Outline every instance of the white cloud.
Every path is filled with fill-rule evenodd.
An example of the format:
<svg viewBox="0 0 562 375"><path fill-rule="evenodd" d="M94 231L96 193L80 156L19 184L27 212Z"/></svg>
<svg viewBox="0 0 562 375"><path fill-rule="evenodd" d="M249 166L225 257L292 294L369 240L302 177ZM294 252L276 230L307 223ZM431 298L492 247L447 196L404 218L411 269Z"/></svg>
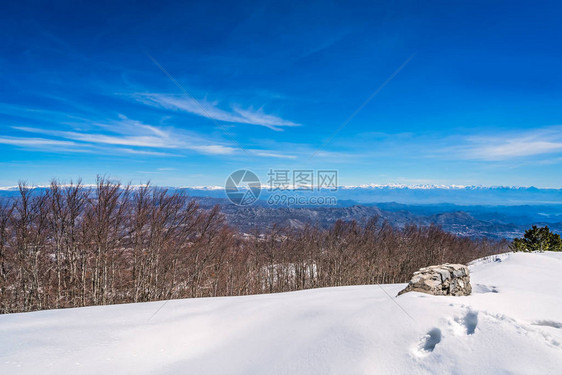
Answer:
<svg viewBox="0 0 562 375"><path fill-rule="evenodd" d="M496 161L533 156L550 154L562 152L562 127L558 126L538 129L517 134L510 133L491 137L473 136L466 138L466 145L456 147L462 157L468 159Z"/></svg>
<svg viewBox="0 0 562 375"><path fill-rule="evenodd" d="M160 156L181 156L179 155L169 153L154 151L138 150L125 148L121 148L118 150L126 153L139 155Z"/></svg>
<svg viewBox="0 0 562 375"><path fill-rule="evenodd" d="M242 152L240 148L235 147L210 141L193 134L179 131L173 128L162 128L144 124L120 115L119 120L92 124L98 129L106 130L111 133L67 131L31 127L17 126L12 128L23 132L37 134L64 139L60 140L41 138L7 137L0 139L0 143L8 143L20 146L67 146L66 151L73 151L77 152L101 150L105 153L122 153L158 156L180 156L181 151L189 150L206 155L230 155ZM268 150L253 149L248 151L257 156L276 158L294 159L297 157L280 152ZM174 153L163 152L160 150L175 150ZM74 149L67 149L70 145Z"/></svg>
<svg viewBox="0 0 562 375"><path fill-rule="evenodd" d="M191 146L192 149L199 151L202 153L208 154L219 155L225 155L232 154L237 151L237 149L232 147L219 145L205 145L203 146Z"/></svg>
<svg viewBox="0 0 562 375"><path fill-rule="evenodd" d="M287 159L296 159L296 155L290 155L276 152L272 152L267 150L251 150L254 154L260 156L276 158Z"/></svg>
<svg viewBox="0 0 562 375"><path fill-rule="evenodd" d="M174 128L163 129L132 120L121 115L119 121L94 124L100 127L109 130L114 134L89 133L73 131L65 131L28 127L13 127L21 131L63 138L71 141L72 145L77 146L85 144L91 144L159 149L167 149L190 150L209 155L222 155L236 152L235 148L210 142L199 137L178 133ZM157 156L168 156L173 154L128 148L117 148L116 151Z"/></svg>
<svg viewBox="0 0 562 375"><path fill-rule="evenodd" d="M535 141L531 141L523 139L515 139L511 140L508 140L504 143L489 145L483 145L475 149L476 157L494 160L506 159L511 158L544 154L562 151L562 142Z"/></svg>
<svg viewBox="0 0 562 375"><path fill-rule="evenodd" d="M137 94L133 96L138 100L149 105L174 110L179 110L221 122L225 122L256 125L263 126L276 131L281 131L285 127L290 127L299 126L301 125L270 114L264 113L262 109L255 110L249 109L233 108L233 112L229 112L219 108L216 102L198 101L188 98L180 98L171 95L155 94Z"/></svg>
<svg viewBox="0 0 562 375"><path fill-rule="evenodd" d="M76 144L75 142L55 140L42 138L13 137L0 137L0 143L18 146L40 147L47 146L75 146Z"/></svg>
<svg viewBox="0 0 562 375"><path fill-rule="evenodd" d="M27 123L46 119L53 122L51 128L40 126L14 126L10 128L26 133L33 134L32 136L18 135L0 137L0 144L7 144L18 147L43 151L73 153L132 154L154 156L182 156L185 151L192 151L200 154L221 156L243 154L242 146L224 141L216 141L199 134L170 126L155 126L131 119L120 113L115 119L101 120L91 120L63 112L45 111L39 109L5 108L0 105L0 112L12 109L14 113L24 113ZM284 126L297 126L299 125L265 113L261 110L254 111L236 108L230 113L217 108L216 103L212 104L207 103L212 114L218 114L221 120L262 125L279 131ZM267 141L259 143L264 149L247 149L246 155L253 155L257 157L285 159L295 159L299 156L285 154L286 144L281 147L276 142L268 148ZM172 97L158 96L159 99L170 99L169 107L185 105L185 100L176 100ZM300 152L293 150L296 155L308 154L311 150L305 149ZM150 96L156 100L157 96ZM27 116L32 112L34 116Z"/></svg>

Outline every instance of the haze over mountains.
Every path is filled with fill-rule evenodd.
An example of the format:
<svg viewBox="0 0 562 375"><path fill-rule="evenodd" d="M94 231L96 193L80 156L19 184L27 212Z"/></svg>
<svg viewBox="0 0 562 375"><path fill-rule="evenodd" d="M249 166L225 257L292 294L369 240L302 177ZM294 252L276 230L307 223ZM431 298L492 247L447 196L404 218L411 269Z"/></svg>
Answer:
<svg viewBox="0 0 562 375"><path fill-rule="evenodd" d="M338 219L364 221L372 217L377 216L393 225L402 227L408 224L428 225L435 224L452 233L473 237L510 238L518 237L533 224L548 225L555 231L562 231L562 189L550 189L530 187L436 186L432 185L367 185L339 187L337 191L324 190L318 191L275 191L263 190L259 201L250 206L235 206L226 201L224 190L218 187L208 188L185 188L186 192L192 196L207 197L201 201L206 205L220 204L231 223L245 231L254 231L273 224L295 227L311 224L328 227ZM333 206L322 205L288 206L267 204L268 198L275 194L297 195L308 197L329 196L337 198L337 204Z"/></svg>
<svg viewBox="0 0 562 375"><path fill-rule="evenodd" d="M187 194L197 198L203 206L208 207L219 204L227 217L229 223L248 233L256 232L275 225L294 227L301 227L308 224L328 227L339 219L363 222L376 216L392 225L402 227L408 224L428 225L433 224L440 225L446 230L459 235L474 237L509 238L518 237L532 225L547 225L556 232L562 232L562 189L552 189L529 187L496 187L419 185L415 186L397 185L364 185L366 186L339 187L337 191L324 190L311 192L298 190L270 191L266 188L262 190L259 200L250 206L237 206L228 201L223 187L200 187L168 188L172 190L182 190ZM336 205L271 205L266 201L274 194L296 195L308 197L328 196L337 198ZM17 196L17 187L0 188L0 197Z"/></svg>
<svg viewBox="0 0 562 375"><path fill-rule="evenodd" d="M445 230L463 236L476 237L505 238L509 239L521 236L531 225L548 226L555 232L562 232L562 222L556 220L560 214L555 210L562 210L561 206L456 206L451 204L419 206L390 203L331 207L321 206L294 207L278 206L269 206L263 203L250 206L236 206L225 199L213 198L198 198L203 206L210 207L215 204L220 204L230 223L248 233L253 233L274 225L288 226L297 228L309 224L328 228L338 220L353 220L364 222L373 217L379 217L381 222L385 221L394 226L403 227L408 224L427 225L435 224L440 226ZM541 211L552 210L552 216L541 217Z"/></svg>
<svg viewBox="0 0 562 375"><path fill-rule="evenodd" d="M562 189L547 188L496 186L491 187L479 186L439 185L402 185L398 184L386 185L373 185L347 186L340 186L336 191L328 190L315 191L311 192L301 190L271 191L266 187L262 187L262 194L260 198L265 199L272 194L287 192L297 192L301 195L332 196L336 197L340 203L344 205L377 203L384 202L395 202L403 204L437 204L448 203L467 206L472 205L549 205L562 203ZM182 188L194 196L224 197L224 188L216 186L210 187L190 187Z"/></svg>

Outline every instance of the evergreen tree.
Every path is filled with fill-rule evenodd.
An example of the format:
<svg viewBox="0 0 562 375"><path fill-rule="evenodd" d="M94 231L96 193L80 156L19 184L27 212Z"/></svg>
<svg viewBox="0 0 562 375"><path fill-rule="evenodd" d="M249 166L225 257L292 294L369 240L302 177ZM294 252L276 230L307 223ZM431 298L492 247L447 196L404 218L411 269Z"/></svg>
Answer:
<svg viewBox="0 0 562 375"><path fill-rule="evenodd" d="M535 224L532 228L528 229L523 237L514 239L511 245L511 250L516 251L530 252L533 251L562 251L562 240L559 234L552 233L547 226L538 228Z"/></svg>

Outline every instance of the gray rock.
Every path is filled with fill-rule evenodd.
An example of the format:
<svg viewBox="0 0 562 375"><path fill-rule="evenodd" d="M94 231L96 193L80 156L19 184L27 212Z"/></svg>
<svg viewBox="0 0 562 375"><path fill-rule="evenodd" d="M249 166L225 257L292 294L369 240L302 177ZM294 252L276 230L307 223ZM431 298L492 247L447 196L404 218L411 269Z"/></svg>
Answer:
<svg viewBox="0 0 562 375"><path fill-rule="evenodd" d="M407 287L397 294L400 295L407 292L414 291L435 295L442 295L463 296L470 295L472 290L468 267L461 264L448 264L438 265L423 268L415 272Z"/></svg>

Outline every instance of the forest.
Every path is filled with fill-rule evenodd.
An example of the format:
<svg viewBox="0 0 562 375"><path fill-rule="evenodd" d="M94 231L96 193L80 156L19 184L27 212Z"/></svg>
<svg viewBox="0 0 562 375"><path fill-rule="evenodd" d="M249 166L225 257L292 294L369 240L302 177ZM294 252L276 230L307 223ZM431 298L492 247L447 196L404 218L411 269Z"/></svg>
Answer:
<svg viewBox="0 0 562 375"><path fill-rule="evenodd" d="M448 233L436 226L410 226L395 228L375 217L363 223L338 221L327 229L311 226L296 229L276 227L253 233L241 233L226 222L219 206L209 209L201 209L195 200L185 195L149 185L137 186L126 185L104 178L98 178L95 186L87 186L80 182L63 184L54 180L47 189L33 189L20 182L17 198L0 198L0 313L11 313L48 309L212 296L231 296L292 291L311 288L351 285L407 282L415 270L432 264L451 263L466 263L474 259L508 250L508 242L483 239L472 239Z"/></svg>

